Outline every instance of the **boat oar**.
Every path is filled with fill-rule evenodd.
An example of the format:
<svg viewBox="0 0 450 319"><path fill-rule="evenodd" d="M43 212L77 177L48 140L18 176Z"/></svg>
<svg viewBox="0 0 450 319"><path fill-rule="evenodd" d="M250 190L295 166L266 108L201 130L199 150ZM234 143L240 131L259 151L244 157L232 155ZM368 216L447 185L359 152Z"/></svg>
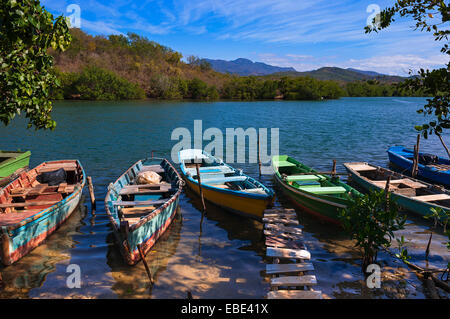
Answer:
<svg viewBox="0 0 450 319"><path fill-rule="evenodd" d="M137 246L140 256L142 260L148 276L152 285L154 284L152 276L148 265L142 250L141 245L142 244L138 244Z"/></svg>

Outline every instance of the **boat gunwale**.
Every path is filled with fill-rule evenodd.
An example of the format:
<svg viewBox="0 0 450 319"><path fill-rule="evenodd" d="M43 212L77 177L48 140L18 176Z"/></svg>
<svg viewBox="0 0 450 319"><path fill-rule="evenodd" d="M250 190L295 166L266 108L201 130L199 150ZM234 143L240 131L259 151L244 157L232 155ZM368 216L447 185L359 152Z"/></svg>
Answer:
<svg viewBox="0 0 450 319"><path fill-rule="evenodd" d="M155 209L144 217L142 218L136 223L129 226L129 231L133 232L158 215L166 208L176 200L180 195L182 191L183 187L183 182L182 178L179 173L173 165L165 158L160 158L155 157L151 158L147 158L139 160L136 162L117 178L113 185L115 184L140 162L144 162L149 159L156 160L166 161L170 167L174 170L178 179L178 188L177 192L170 197L164 204ZM111 212L107 203L111 191L109 188L105 197L105 210L116 232L120 233L119 226L113 216Z"/></svg>
<svg viewBox="0 0 450 319"><path fill-rule="evenodd" d="M391 170L375 165L365 162L348 162L343 164L346 169L352 174L355 175L364 180L374 187L380 190L385 189L371 182L373 181L367 178L368 177L363 176L357 171L347 166L347 164L352 164L359 163L368 165L374 167L383 171L392 172L394 176L397 175L400 177L411 180L415 182L423 184L427 186L427 189L435 189L450 196L450 192L444 188L443 189L436 187L436 185L413 178ZM416 202L430 206L440 207L446 211L450 210L450 208L441 205L428 202L417 199L401 194L396 193L394 192L390 192L393 194L411 201Z"/></svg>
<svg viewBox="0 0 450 319"><path fill-rule="evenodd" d="M201 187L209 190L218 192L230 195L259 200L269 200L274 197L275 194L273 190L269 188L259 181L246 174L243 173L239 176L244 176L248 178L250 182L254 183L264 189L265 194L257 194L249 193L216 187L210 184L201 183ZM180 166L183 176L189 180L189 181L198 186L198 181L194 179L189 175L187 173L184 168L185 168L184 162L180 159L180 153L178 153L178 157L180 164ZM226 166L233 170L235 172L239 171L235 168L222 161L221 163ZM218 160L217 158L202 150L203 154L207 155L208 157L213 159ZM222 166L221 164L217 166Z"/></svg>
<svg viewBox="0 0 450 319"><path fill-rule="evenodd" d="M391 149L396 148L402 148L402 150L405 150L412 153L413 155L412 150L411 150L401 145L396 145L398 146L391 146L387 151L387 153L395 157L400 158L406 161L410 164L413 165L413 160L410 159L404 156L399 154L393 150ZM429 171L430 172L435 173L439 175L443 174L450 175L450 170L441 171L433 167L419 163L418 168ZM436 155L438 158L447 161L450 161L442 157ZM411 167L409 167L404 170L406 171L411 169ZM424 154L426 153L420 152L419 151L419 156L420 154Z"/></svg>
<svg viewBox="0 0 450 319"><path fill-rule="evenodd" d="M17 180L21 178L26 174L30 173L31 171L40 167L46 164L51 163L65 161L75 161L81 169L82 174L83 178L81 183L78 183L78 187L68 196L60 201L51 206L40 211L35 214L24 219L19 223L9 226L0 226L0 229L6 230L9 234L13 231L20 231L20 229L27 226L27 224L42 218L43 219L47 218L50 214L55 212L57 208L64 206L70 201L76 197L83 189L85 185L86 179L86 175L84 169L79 160L57 160L53 161L47 161L40 164L29 171L23 173L16 179L0 190L0 195L3 194L10 185Z"/></svg>

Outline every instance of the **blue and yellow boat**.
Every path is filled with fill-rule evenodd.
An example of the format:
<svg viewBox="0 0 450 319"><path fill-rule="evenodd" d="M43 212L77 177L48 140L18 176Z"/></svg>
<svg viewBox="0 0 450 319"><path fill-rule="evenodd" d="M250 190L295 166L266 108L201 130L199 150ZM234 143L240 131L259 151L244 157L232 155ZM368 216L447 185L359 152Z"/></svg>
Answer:
<svg viewBox="0 0 450 319"><path fill-rule="evenodd" d="M131 265L135 264L151 249L158 239L167 229L174 219L178 210L179 197L182 191L183 182L178 172L167 159L155 159L140 160L133 165L112 184L108 188L105 200L105 208L113 228L121 252L126 262ZM158 174L162 178L158 183L144 184L139 184L139 173L152 172Z"/></svg>
<svg viewBox="0 0 450 319"><path fill-rule="evenodd" d="M85 174L80 162L76 160L57 161L45 162L31 170L23 173L16 179L0 191L0 260L5 265L9 265L17 261L42 243L68 219L80 202L82 191L85 184Z"/></svg>
<svg viewBox="0 0 450 319"><path fill-rule="evenodd" d="M187 184L195 193L200 194L196 163L199 166L200 178L203 195L206 200L227 210L241 215L259 220L262 219L263 212L268 206L272 205L275 197L273 191L265 186L260 182L246 175L241 171L233 168L222 161L201 150L195 149L181 150L178 155L182 174Z"/></svg>

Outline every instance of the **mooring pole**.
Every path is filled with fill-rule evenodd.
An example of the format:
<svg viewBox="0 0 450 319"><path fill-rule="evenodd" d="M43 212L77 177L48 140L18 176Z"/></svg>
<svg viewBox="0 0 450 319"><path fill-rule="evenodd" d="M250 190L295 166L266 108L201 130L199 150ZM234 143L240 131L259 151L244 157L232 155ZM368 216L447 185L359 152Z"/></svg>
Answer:
<svg viewBox="0 0 450 319"><path fill-rule="evenodd" d="M442 134L436 134L439 138L442 144L446 151L449 158L450 158L450 151L447 147L441 135Z"/></svg>
<svg viewBox="0 0 450 319"><path fill-rule="evenodd" d="M261 172L261 168L262 164L261 164L260 147L260 139L259 132L258 130L257 139L257 154L258 158L259 172L259 176L260 178L262 174Z"/></svg>
<svg viewBox="0 0 450 319"><path fill-rule="evenodd" d="M142 244L138 244L137 246L140 256L142 260L148 276L152 285L154 284L152 276L148 265L142 250L141 245Z"/></svg>
<svg viewBox="0 0 450 319"><path fill-rule="evenodd" d="M91 207L93 210L96 209L96 202L95 197L93 184L92 179L89 175L87 178L89 191L91 200Z"/></svg>
<svg viewBox="0 0 450 319"><path fill-rule="evenodd" d="M197 176L198 183L200 196L202 201L203 211L204 213L206 210L206 208L203 194L201 182L200 171L199 167L199 163L195 163L196 166Z"/></svg>
<svg viewBox="0 0 450 319"><path fill-rule="evenodd" d="M337 163L336 160L333 160L332 173L332 175L333 179L336 175L336 167Z"/></svg>
<svg viewBox="0 0 450 319"><path fill-rule="evenodd" d="M389 196L390 182L391 178L390 174L387 178L385 189L385 193L386 207L386 212L389 211L390 207L389 202Z"/></svg>

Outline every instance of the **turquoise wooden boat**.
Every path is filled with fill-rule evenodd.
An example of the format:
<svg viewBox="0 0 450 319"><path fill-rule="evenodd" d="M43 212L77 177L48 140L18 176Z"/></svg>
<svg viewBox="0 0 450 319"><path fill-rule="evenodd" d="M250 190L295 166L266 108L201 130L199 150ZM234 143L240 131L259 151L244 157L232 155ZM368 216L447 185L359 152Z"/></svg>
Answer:
<svg viewBox="0 0 450 319"><path fill-rule="evenodd" d="M441 208L445 211L450 211L450 191L446 190L442 187L424 182L381 167L362 162L355 162L353 163L345 163L344 165L352 181L359 185L367 191L378 191L385 189L388 176L391 176L390 185L390 190L392 195L392 199L398 203L398 205L409 211L425 217L431 213L430 208Z"/></svg>
<svg viewBox="0 0 450 319"><path fill-rule="evenodd" d="M293 203L308 213L317 217L327 222L340 225L339 213L349 205L356 197L361 196L359 192L343 182L337 177L332 177L319 173L313 169L286 155L280 155L272 157L272 164L275 174L276 181L285 195L289 197Z"/></svg>
<svg viewBox="0 0 450 319"><path fill-rule="evenodd" d="M199 189L196 165L198 161L203 196L206 200L231 212L258 220L262 220L264 210L272 205L275 197L273 191L265 186L260 182L246 175L241 171L234 168L228 165L221 160L199 149L187 149L179 152L179 158L182 174L189 188L199 195Z"/></svg>
<svg viewBox="0 0 450 319"><path fill-rule="evenodd" d="M161 235L165 232L173 220L178 210L179 197L182 191L183 182L178 172L167 159L155 159L140 160L132 166L113 183L109 185L105 200L105 208L117 239L119 248L124 259L129 265L135 265L141 258L141 252L144 256L153 246ZM138 184L138 175L144 172L155 172L163 178L159 184Z"/></svg>
<svg viewBox="0 0 450 319"><path fill-rule="evenodd" d="M23 173L16 179L0 191L0 260L5 265L10 265L24 256L43 242L65 222L79 204L83 188L85 184L85 174L80 162L76 160L63 160L43 163L31 170ZM56 184L38 182L45 173L53 172L57 170L63 170L64 179Z"/></svg>
<svg viewBox="0 0 450 319"><path fill-rule="evenodd" d="M419 153L419 161L417 177L422 178L433 183L437 183L450 187L450 160L436 156L432 154ZM405 172L411 173L412 167L413 165L414 151L401 146L393 146L387 150L390 162Z"/></svg>

